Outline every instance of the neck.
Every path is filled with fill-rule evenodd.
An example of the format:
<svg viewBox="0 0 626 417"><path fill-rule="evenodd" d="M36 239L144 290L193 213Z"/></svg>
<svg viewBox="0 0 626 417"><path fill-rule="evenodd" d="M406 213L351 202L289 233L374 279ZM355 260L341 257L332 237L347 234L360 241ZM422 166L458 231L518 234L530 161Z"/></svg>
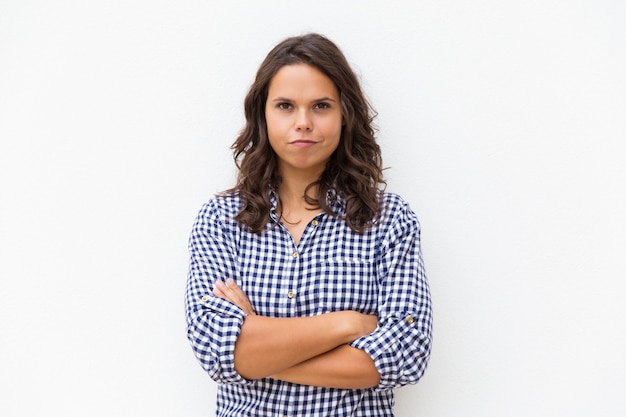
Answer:
<svg viewBox="0 0 626 417"><path fill-rule="evenodd" d="M284 179L279 188L278 192L280 199L280 215L284 224L290 231L298 241L298 233L302 233L306 224L309 220L320 212L319 207L316 203L312 205L307 203L304 197L306 188L309 184L315 181L315 179L296 179L289 177ZM308 192L310 197L317 200L319 193L319 188L317 186L309 188Z"/></svg>
<svg viewBox="0 0 626 417"><path fill-rule="evenodd" d="M295 181L292 179L283 179L283 180L278 191L283 206L295 207L304 207L308 206L305 201L304 197L307 186L315 180L307 181ZM313 187L309 189L309 196L315 199L318 197L318 187Z"/></svg>
<svg viewBox="0 0 626 417"><path fill-rule="evenodd" d="M283 204L293 207L305 207L307 206L304 199L305 191L308 185L319 179L321 173L305 172L299 170L286 172L286 170L281 170L282 181L278 191L280 197ZM319 191L318 187L313 187L309 189L310 197L317 199Z"/></svg>

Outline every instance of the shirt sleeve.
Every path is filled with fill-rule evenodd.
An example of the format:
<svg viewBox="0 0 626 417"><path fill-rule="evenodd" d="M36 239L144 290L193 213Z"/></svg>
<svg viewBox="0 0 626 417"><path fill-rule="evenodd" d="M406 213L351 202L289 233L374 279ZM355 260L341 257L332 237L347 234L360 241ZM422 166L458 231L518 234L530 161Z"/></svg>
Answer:
<svg viewBox="0 0 626 417"><path fill-rule="evenodd" d="M189 241L190 262L185 300L187 328L187 336L194 352L204 370L218 383L229 384L245 384L249 382L234 370L234 347L241 330L245 314L239 307L212 294L212 289L216 280L237 279L236 250L214 201L211 201L203 207L195 221Z"/></svg>
<svg viewBox="0 0 626 417"><path fill-rule="evenodd" d="M402 202L399 207L389 207L389 224L382 239L377 266L377 273L379 284L378 314L379 318L378 328L371 334L360 338L351 343L353 347L362 349L371 356L381 376L377 391L417 383L425 372L430 354L432 341L432 314L431 299L420 247L420 226L416 216L410 209L407 203Z"/></svg>

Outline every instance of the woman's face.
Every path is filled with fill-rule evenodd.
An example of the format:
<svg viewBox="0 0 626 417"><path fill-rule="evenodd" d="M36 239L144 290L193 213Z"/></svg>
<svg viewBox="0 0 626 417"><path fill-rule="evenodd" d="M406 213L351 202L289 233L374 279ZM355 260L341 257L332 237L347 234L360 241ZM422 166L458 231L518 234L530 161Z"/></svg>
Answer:
<svg viewBox="0 0 626 417"><path fill-rule="evenodd" d="M265 114L270 145L278 156L280 173L283 177L294 175L318 178L324 170L328 160L339 144L342 128L342 117L339 93L333 81L317 69L307 64L284 65L274 76L269 85Z"/></svg>

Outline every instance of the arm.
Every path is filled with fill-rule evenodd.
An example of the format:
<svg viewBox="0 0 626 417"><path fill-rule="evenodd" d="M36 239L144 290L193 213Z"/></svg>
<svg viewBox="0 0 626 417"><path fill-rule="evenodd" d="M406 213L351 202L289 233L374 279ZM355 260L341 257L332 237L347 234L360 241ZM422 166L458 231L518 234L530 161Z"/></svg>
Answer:
<svg viewBox="0 0 626 417"><path fill-rule="evenodd" d="M300 363L270 377L294 383L344 389L357 389L372 388L378 385L380 380L380 375L369 355L362 350L346 345L342 345L326 353Z"/></svg>
<svg viewBox="0 0 626 417"><path fill-rule="evenodd" d="M384 232L380 243L379 258L377 262L377 274L380 283L378 305L379 326L373 333L350 343L353 347L364 350L373 360L381 376L377 389L389 389L394 387L417 383L426 369L430 354L432 342L432 314L430 292L424 269L420 247L420 226L416 217L407 204L397 197L390 197L388 210L389 216L382 227Z"/></svg>
<svg viewBox="0 0 626 417"><path fill-rule="evenodd" d="M237 232L237 225L229 220L235 214L227 212L228 208L220 205L220 201L213 201L203 207L193 227L189 245L191 259L185 300L187 324L187 336L197 357L205 371L216 381L223 384L245 384L250 382L244 378L260 378L280 371L351 341L374 330L376 326L376 318L351 311L336 312L312 317L282 318L256 317L246 296L246 304L220 296L220 277L239 277L236 242L231 239Z"/></svg>
<svg viewBox="0 0 626 417"><path fill-rule="evenodd" d="M394 214L389 217L381 240L377 275L380 281L378 300L379 327L372 333L364 336L346 346L341 346L327 353L311 359L272 376L276 378L296 383L341 388L365 388L374 387L381 390L418 382L426 369L431 349L432 314L429 288L425 275L420 246L420 228L416 217L406 204L396 199L394 206L388 210Z"/></svg>
<svg viewBox="0 0 626 417"><path fill-rule="evenodd" d="M349 348L345 344L372 332L376 327L377 316L366 315L352 311L333 312L317 316L294 318L269 318L256 315L246 296L231 279L224 283L218 281L213 292L216 296L230 301L237 305L248 314L244 322L235 346L234 355L235 368L239 374L248 379L256 379L277 374L290 368L290 374L298 374L298 370L293 366L300 366L300 371L316 368L310 364L304 367L303 362L311 360L313 364L319 366L325 363L325 369L329 370L340 362L355 357L360 360L367 359L373 371L377 374L372 362L356 349ZM332 381L338 369L333 369L330 381ZM342 345L346 346L338 351L332 350Z"/></svg>

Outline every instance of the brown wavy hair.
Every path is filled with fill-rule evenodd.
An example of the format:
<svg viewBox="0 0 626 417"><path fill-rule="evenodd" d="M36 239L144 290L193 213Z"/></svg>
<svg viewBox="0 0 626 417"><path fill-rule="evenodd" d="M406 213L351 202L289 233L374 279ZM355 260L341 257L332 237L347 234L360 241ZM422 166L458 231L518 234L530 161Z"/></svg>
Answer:
<svg viewBox="0 0 626 417"><path fill-rule="evenodd" d="M271 207L269 191L271 186L277 191L281 183L277 157L269 143L265 113L266 103L270 82L279 69L286 65L305 64L315 67L332 80L339 91L343 121L342 131L338 147L331 156L320 178L307 186L304 197L307 204L345 220L352 230L361 233L374 223L381 212L380 188L385 186L380 148L375 139L375 131L372 121L376 114L363 93L358 79L341 51L332 41L321 35L313 34L288 38L276 45L268 54L258 70L254 81L244 101L246 124L231 147L238 170L237 185L225 193L238 193L242 201L242 207L235 220L255 233L263 231L269 219ZM332 189L346 201L345 215L340 216L330 208L327 196ZM311 197L307 191L318 186L318 198Z"/></svg>

